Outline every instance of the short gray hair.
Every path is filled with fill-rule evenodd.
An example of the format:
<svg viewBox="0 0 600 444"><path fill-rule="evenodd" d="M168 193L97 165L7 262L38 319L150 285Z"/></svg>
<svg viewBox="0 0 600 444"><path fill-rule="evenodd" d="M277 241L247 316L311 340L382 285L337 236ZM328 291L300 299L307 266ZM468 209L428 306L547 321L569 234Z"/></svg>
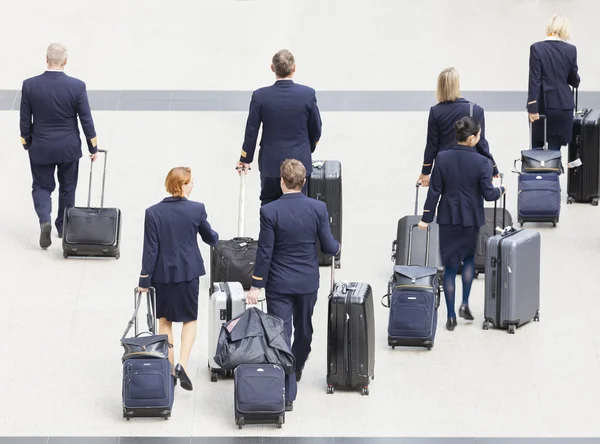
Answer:
<svg viewBox="0 0 600 444"><path fill-rule="evenodd" d="M55 66L60 66L64 63L67 58L68 52L65 46L59 43L51 43L48 47L46 55L48 60L48 64Z"/></svg>
<svg viewBox="0 0 600 444"><path fill-rule="evenodd" d="M295 63L294 57L290 51L286 49L282 49L275 54L272 59L272 62L275 73L278 77L283 78L289 77L292 74Z"/></svg>

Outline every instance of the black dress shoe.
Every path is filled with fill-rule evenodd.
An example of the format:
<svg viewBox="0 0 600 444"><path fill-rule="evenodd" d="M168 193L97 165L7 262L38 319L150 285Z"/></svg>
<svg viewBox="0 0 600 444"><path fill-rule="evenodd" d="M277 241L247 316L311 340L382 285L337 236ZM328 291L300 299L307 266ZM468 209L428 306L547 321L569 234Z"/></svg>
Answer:
<svg viewBox="0 0 600 444"><path fill-rule="evenodd" d="M285 409L286 412L290 412L293 411L293 401L291 402L286 402Z"/></svg>
<svg viewBox="0 0 600 444"><path fill-rule="evenodd" d="M187 375L183 367L179 364L177 364L175 368L175 371L178 378L179 378L181 387L186 390L193 390L193 388L192 383L190 379Z"/></svg>
<svg viewBox="0 0 600 444"><path fill-rule="evenodd" d="M41 224L40 229L40 237L39 242L40 246L42 249L46 249L52 244L51 237L51 231L52 226L50 222L45 222Z"/></svg>
<svg viewBox="0 0 600 444"><path fill-rule="evenodd" d="M56 226L57 232L57 234L58 238L62 238L63 236L63 228L58 226Z"/></svg>
<svg viewBox="0 0 600 444"><path fill-rule="evenodd" d="M457 322L456 318L448 318L446 325L447 330L452 331L453 331L456 326L457 326Z"/></svg>
<svg viewBox="0 0 600 444"><path fill-rule="evenodd" d="M462 305L459 310L459 316L465 319L470 321L474 320L474 318L471 313L469 308L468 305Z"/></svg>

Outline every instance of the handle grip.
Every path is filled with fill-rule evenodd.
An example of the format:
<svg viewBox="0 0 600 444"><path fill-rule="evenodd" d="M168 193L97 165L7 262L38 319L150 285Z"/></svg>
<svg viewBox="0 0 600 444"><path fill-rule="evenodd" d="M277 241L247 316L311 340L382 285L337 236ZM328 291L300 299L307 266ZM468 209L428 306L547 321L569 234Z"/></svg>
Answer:
<svg viewBox="0 0 600 444"><path fill-rule="evenodd" d="M547 120L546 115L541 114L540 113L539 118L544 120L544 145L543 149L548 151L547 134ZM532 138L533 134L532 129L533 123L529 121L529 148L533 150L533 140Z"/></svg>

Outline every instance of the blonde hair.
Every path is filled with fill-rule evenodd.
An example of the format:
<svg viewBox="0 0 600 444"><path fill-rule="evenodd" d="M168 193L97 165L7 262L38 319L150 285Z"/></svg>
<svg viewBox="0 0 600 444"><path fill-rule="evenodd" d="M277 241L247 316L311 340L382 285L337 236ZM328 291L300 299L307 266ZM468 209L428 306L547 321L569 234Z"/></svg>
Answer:
<svg viewBox="0 0 600 444"><path fill-rule="evenodd" d="M170 170L165 180L165 185L166 191L170 194L175 197L185 197L185 194L183 190L184 186L189 184L191 180L191 168L185 167L175 167Z"/></svg>
<svg viewBox="0 0 600 444"><path fill-rule="evenodd" d="M299 160L293 159L287 159L280 165L280 174L284 182L286 187L290 190L299 190L303 187L306 177L306 170L303 164Z"/></svg>
<svg viewBox="0 0 600 444"><path fill-rule="evenodd" d="M287 49L282 49L275 54L272 59L272 62L275 74L280 78L287 78L292 74L295 63L294 55Z"/></svg>
<svg viewBox="0 0 600 444"><path fill-rule="evenodd" d="M554 14L550 19L546 27L546 32L548 36L553 35L558 36L561 40L565 41L570 39L571 35L571 26L569 20L561 14Z"/></svg>
<svg viewBox="0 0 600 444"><path fill-rule="evenodd" d="M460 79L458 71L455 68L451 67L445 69L439 74L437 82L436 95L437 100L439 103L446 102L451 102L457 100L460 96Z"/></svg>

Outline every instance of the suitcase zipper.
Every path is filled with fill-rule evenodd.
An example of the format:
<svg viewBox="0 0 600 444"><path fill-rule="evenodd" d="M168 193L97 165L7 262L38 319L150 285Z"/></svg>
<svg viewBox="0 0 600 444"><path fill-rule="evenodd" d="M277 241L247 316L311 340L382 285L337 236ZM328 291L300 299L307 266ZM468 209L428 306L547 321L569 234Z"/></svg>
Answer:
<svg viewBox="0 0 600 444"><path fill-rule="evenodd" d="M393 287L396 288L405 287L416 288L433 289L433 287L431 286L416 285L408 284L398 284Z"/></svg>

